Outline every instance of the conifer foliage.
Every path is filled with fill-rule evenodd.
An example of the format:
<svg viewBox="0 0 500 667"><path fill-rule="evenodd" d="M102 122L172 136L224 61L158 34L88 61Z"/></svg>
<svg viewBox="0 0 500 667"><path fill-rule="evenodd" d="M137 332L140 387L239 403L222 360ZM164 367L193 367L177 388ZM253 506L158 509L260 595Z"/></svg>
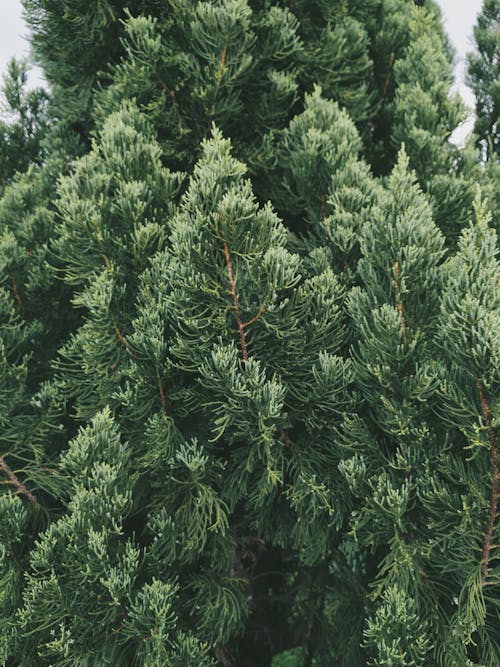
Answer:
<svg viewBox="0 0 500 667"><path fill-rule="evenodd" d="M461 149L448 140L465 115L460 100L451 94L451 52L435 3L400 0L340 1L183 0L139 2L23 0L34 51L49 83L47 92L24 90L25 67L12 62L3 92L12 112L2 127L0 189L0 665L7 667L89 666L204 667L496 667L500 662L500 458L500 287L495 202L499 200L497 135L498 1L485 0L468 74L477 94L477 134Z"/></svg>
<svg viewBox="0 0 500 667"><path fill-rule="evenodd" d="M500 154L500 130L499 126L500 114L500 33L499 23L500 11L500 3L496 0L486 0L484 4L476 25L474 31L476 50L469 57L468 80L476 95L476 132L484 155L499 158Z"/></svg>

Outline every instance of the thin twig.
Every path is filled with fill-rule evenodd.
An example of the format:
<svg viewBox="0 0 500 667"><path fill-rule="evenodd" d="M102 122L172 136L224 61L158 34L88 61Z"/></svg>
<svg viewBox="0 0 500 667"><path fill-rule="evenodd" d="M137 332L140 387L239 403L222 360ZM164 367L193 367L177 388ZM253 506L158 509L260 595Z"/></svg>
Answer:
<svg viewBox="0 0 500 667"><path fill-rule="evenodd" d="M173 99L175 99L175 94L174 90L169 88L167 84L163 81L161 81L162 87L163 92L167 94Z"/></svg>
<svg viewBox="0 0 500 667"><path fill-rule="evenodd" d="M384 84L383 93L382 98L385 98L388 92L392 74L392 68L394 64L395 60L395 56L394 52L391 52L389 59L389 70L386 77Z"/></svg>
<svg viewBox="0 0 500 667"><path fill-rule="evenodd" d="M407 337L407 328L401 296L400 285L400 272L398 263L396 262L394 266L395 285L396 297L397 310L399 314L401 320L401 324L403 341L404 346L407 347L408 342Z"/></svg>
<svg viewBox="0 0 500 667"><path fill-rule="evenodd" d="M492 414L485 396L481 380L477 379L477 385L485 424L488 429L488 433L492 470L491 494L489 506L489 518L486 529L483 546L483 550L482 567L481 572L483 585L487 584L490 553L493 547L492 540L496 515L498 510L499 480L498 453L494 428L492 428Z"/></svg>
<svg viewBox="0 0 500 667"><path fill-rule="evenodd" d="M14 277L12 280L12 290L15 298L19 305L22 306L23 304L21 297L18 291L16 281Z"/></svg>
<svg viewBox="0 0 500 667"><path fill-rule="evenodd" d="M218 94L221 86L222 80L224 74L226 63L227 51L227 47L224 47L222 53L220 61L220 66L216 76L216 85L213 98L212 106L210 111L211 115L215 115L215 107ZM209 119L208 125L210 131L214 125L212 119Z"/></svg>
<svg viewBox="0 0 500 667"><path fill-rule="evenodd" d="M127 342L116 322L113 319L112 321L113 326L118 339L123 346L132 354L136 357L137 353ZM111 271L112 267L111 261L108 256L104 253L103 257L106 268Z"/></svg>
<svg viewBox="0 0 500 667"><path fill-rule="evenodd" d="M227 53L227 47L224 47L221 57L220 63L220 67L217 75L216 84L216 89L214 95L214 103L215 103L221 84L223 76L225 69Z"/></svg>
<svg viewBox="0 0 500 667"><path fill-rule="evenodd" d="M25 496L32 504L37 504L37 499L21 481L17 477L12 470L5 461L3 457L0 457L0 467L5 473L8 479L10 484L16 488L19 493Z"/></svg>
<svg viewBox="0 0 500 667"><path fill-rule="evenodd" d="M255 316L246 322L242 324L242 327L245 328L249 326L255 322L262 316L265 311L265 307L263 304L259 309L259 310Z"/></svg>
<svg viewBox="0 0 500 667"><path fill-rule="evenodd" d="M321 217L323 228L325 241L329 241L329 235L327 225L325 221L326 221L327 215L327 208L326 195L322 193L321 198Z"/></svg>
<svg viewBox="0 0 500 667"><path fill-rule="evenodd" d="M117 324L113 321L112 321L114 329L116 333L117 337L120 342L130 353L135 355L136 353L135 352L127 342L120 330Z"/></svg>
<svg viewBox="0 0 500 667"><path fill-rule="evenodd" d="M164 390L159 373L157 371L158 385L160 397L161 402L164 413L167 414L166 399Z"/></svg>
<svg viewBox="0 0 500 667"><path fill-rule="evenodd" d="M322 220L325 220L327 213L326 200L326 196L327 195L323 194L321 196L321 206Z"/></svg>
<svg viewBox="0 0 500 667"><path fill-rule="evenodd" d="M244 327L241 318L238 295L237 296L235 281L234 277L230 252L225 236L224 231L222 231L222 235L224 246L224 250L226 265L234 309L240 340L240 344L243 360L247 362L248 358L247 344Z"/></svg>

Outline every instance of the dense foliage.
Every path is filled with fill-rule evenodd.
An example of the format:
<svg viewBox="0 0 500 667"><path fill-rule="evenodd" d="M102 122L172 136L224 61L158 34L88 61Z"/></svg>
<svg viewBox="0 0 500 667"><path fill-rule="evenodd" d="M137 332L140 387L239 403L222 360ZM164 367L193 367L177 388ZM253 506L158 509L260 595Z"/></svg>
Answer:
<svg viewBox="0 0 500 667"><path fill-rule="evenodd" d="M23 0L34 51L50 89L27 92L25 65L12 63L3 89L7 112L0 128L0 664L8 667L69 666L230 667L496 667L500 662L500 555L498 430L500 402L500 317L498 101L499 0L486 0L475 31L476 49L469 59L469 78L477 97L476 133L460 148L449 137L467 114L459 97L451 93L453 54L433 0L206 0L139 0L128 5L110 0Z"/></svg>

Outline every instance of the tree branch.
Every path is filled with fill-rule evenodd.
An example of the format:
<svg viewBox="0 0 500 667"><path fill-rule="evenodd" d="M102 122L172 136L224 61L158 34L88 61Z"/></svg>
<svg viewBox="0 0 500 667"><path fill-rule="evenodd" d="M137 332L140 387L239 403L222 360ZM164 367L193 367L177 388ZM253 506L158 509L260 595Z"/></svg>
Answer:
<svg viewBox="0 0 500 667"><path fill-rule="evenodd" d="M231 667L233 664L231 655L227 646L218 645L213 648L215 657L219 663L224 667Z"/></svg>
<svg viewBox="0 0 500 667"><path fill-rule="evenodd" d="M244 327L245 327L241 319L238 296L236 290L235 280L234 278L230 251L225 236L224 231L222 231L222 236L224 244L224 251L229 283L233 304L240 340L240 344L243 360L247 362L248 358L247 344Z"/></svg>
<svg viewBox="0 0 500 667"><path fill-rule="evenodd" d="M211 116L215 115L215 107L217 99L218 94L221 86L222 80L224 74L226 63L227 51L227 47L224 47L221 56L220 62L220 66L216 76L216 85L213 98L212 106L210 110ZM210 117L208 124L209 130L211 130L213 126L213 122Z"/></svg>
<svg viewBox="0 0 500 667"><path fill-rule="evenodd" d="M484 538L483 549L482 567L481 572L483 585L487 584L490 553L493 547L492 540L496 515L498 510L499 482L499 477L498 454L495 431L492 427L492 414L485 395L480 378L477 383L484 420L488 431L488 436L490 447L490 452L492 471L491 493L489 507L489 517Z"/></svg>
<svg viewBox="0 0 500 667"><path fill-rule="evenodd" d="M159 390L160 398L163 410L166 416L167 413L166 400L164 389L161 380L160 375L158 369L157 372L158 386Z"/></svg>
<svg viewBox="0 0 500 667"><path fill-rule="evenodd" d="M114 329L116 333L117 337L120 342L126 349L132 353L134 353L125 339L118 326L114 321L112 321Z"/></svg>
<svg viewBox="0 0 500 667"><path fill-rule="evenodd" d="M37 499L21 481L17 477L12 470L5 461L3 457L0 457L0 469L2 469L8 478L8 482L17 489L17 492L23 495L33 504L37 504Z"/></svg>
<svg viewBox="0 0 500 667"><path fill-rule="evenodd" d="M12 290L15 298L17 302L21 307L23 304L21 297L18 291L16 281L14 277L12 280Z"/></svg>
<svg viewBox="0 0 500 667"><path fill-rule="evenodd" d="M255 316L246 322L242 324L242 327L245 328L257 321L263 314L265 311L265 306L261 305L259 309L259 310Z"/></svg>
<svg viewBox="0 0 500 667"><path fill-rule="evenodd" d="M396 262L394 265L394 270L396 298L397 311L398 311L401 321L403 343L406 348L408 343L407 336L407 328L401 296L400 285L400 272L398 263Z"/></svg>
<svg viewBox="0 0 500 667"><path fill-rule="evenodd" d="M224 47L221 57L220 64L220 68L217 75L216 84L216 88L214 96L214 104L215 104L222 80L225 69L227 53L227 47Z"/></svg>
<svg viewBox="0 0 500 667"><path fill-rule="evenodd" d="M389 69L385 79L382 97L384 99L388 93L392 74L392 70L395 60L395 56L394 52L391 52L389 59Z"/></svg>

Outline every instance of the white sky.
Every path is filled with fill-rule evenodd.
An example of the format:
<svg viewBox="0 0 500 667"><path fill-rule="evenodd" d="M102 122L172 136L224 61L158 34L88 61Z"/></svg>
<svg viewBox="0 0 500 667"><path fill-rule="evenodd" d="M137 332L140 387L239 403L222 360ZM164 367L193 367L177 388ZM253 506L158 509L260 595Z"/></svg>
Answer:
<svg viewBox="0 0 500 667"><path fill-rule="evenodd" d="M9 60L12 56L21 57L26 57L29 50L29 44L27 38L28 34L28 30L23 21L21 0L0 0L0 72L3 73ZM36 74L32 72L31 80L34 86L40 82L40 74Z"/></svg>
<svg viewBox="0 0 500 667"><path fill-rule="evenodd" d="M472 47L472 31L477 14L481 7L481 0L437 0L443 12L445 23L445 27L457 51L456 78L456 86L467 104L472 108L474 104L473 93L464 85L465 55ZM28 31L22 20L22 11L21 0L0 0L0 72L4 71L9 58L13 56L19 57L26 56L29 50L29 45L27 39ZM461 142L471 129L473 121L471 119L455 132L454 141ZM30 76L30 85L37 85L42 81L40 72L33 70Z"/></svg>

